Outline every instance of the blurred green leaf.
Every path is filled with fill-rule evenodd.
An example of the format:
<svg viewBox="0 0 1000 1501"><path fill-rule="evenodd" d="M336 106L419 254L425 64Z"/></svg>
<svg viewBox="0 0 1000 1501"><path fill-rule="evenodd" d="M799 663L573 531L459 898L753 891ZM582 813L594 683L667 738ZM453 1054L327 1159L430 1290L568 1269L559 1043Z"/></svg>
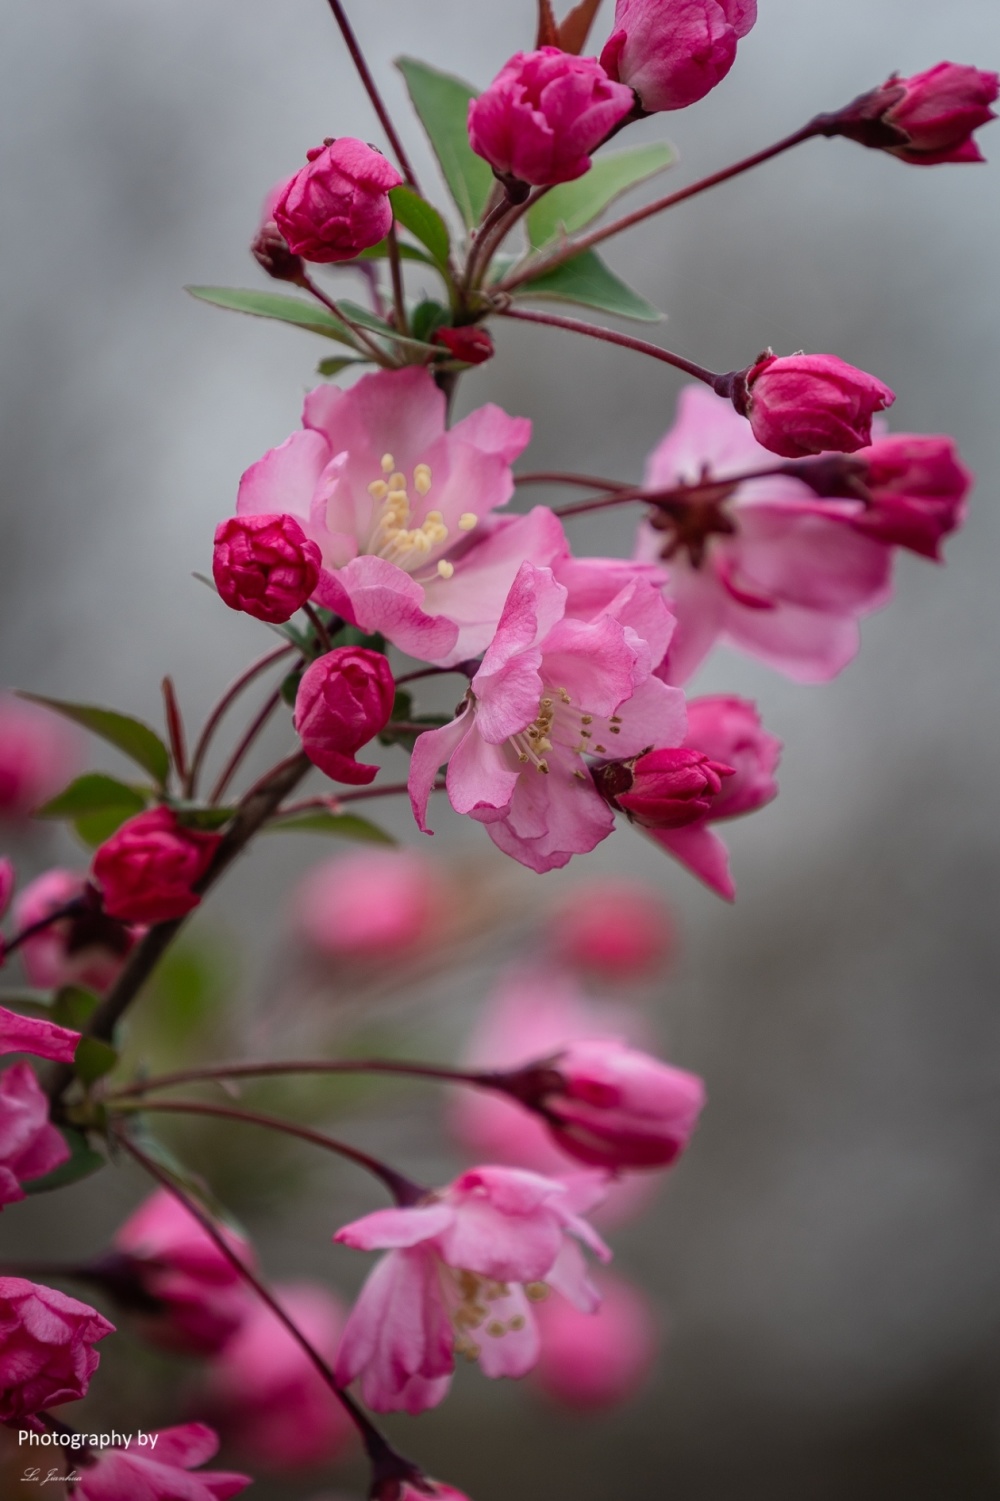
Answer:
<svg viewBox="0 0 1000 1501"><path fill-rule="evenodd" d="M354 814L337 814L316 810L266 824L266 832L280 833L289 832L302 832L319 833L354 841L394 846L398 842L385 831L368 820Z"/></svg>
<svg viewBox="0 0 1000 1501"><path fill-rule="evenodd" d="M237 811L235 807L187 807L179 804L175 809L178 820L183 826L201 830L217 830L231 821Z"/></svg>
<svg viewBox="0 0 1000 1501"><path fill-rule="evenodd" d="M79 1031L83 1031L100 1002L99 997L91 991L75 986L67 986L60 989L54 999L51 1010L52 1019L58 1024Z"/></svg>
<svg viewBox="0 0 1000 1501"><path fill-rule="evenodd" d="M74 1063L74 1071L87 1088L108 1073L116 1066L119 1056L117 1049L110 1044L95 1037L83 1037L77 1048Z"/></svg>
<svg viewBox="0 0 1000 1501"><path fill-rule="evenodd" d="M477 96L477 91L458 78L438 71L415 59L401 57L396 64L403 75L416 112L427 134L452 197L466 225L471 229L481 219L494 184L493 174L487 163L473 152L469 143L467 119L469 101Z"/></svg>
<svg viewBox="0 0 1000 1501"><path fill-rule="evenodd" d="M365 365L371 363L369 360L338 356L320 360L317 365L317 373L326 378L331 378L342 372L346 368Z"/></svg>
<svg viewBox="0 0 1000 1501"><path fill-rule="evenodd" d="M47 707L81 725L114 746L140 765L153 776L159 784L165 783L170 769L170 758L166 746L156 733L141 721L112 710L60 700L27 692L20 692L18 696Z"/></svg>
<svg viewBox="0 0 1000 1501"><path fill-rule="evenodd" d="M208 1023L216 1023L225 1018L227 997L235 976L235 965L226 947L215 938L203 937L183 937L165 953L149 984L148 1003L144 1008L144 1021L151 1030L155 1051L165 1046L173 1053L189 1053L191 1043Z"/></svg>
<svg viewBox="0 0 1000 1501"><path fill-rule="evenodd" d="M389 196L396 222L408 230L429 250L434 261L442 270L447 270L450 252L450 237L444 220L437 209L408 186L402 185L390 191Z"/></svg>
<svg viewBox="0 0 1000 1501"><path fill-rule="evenodd" d="M563 234L572 235L598 217L616 199L631 188L671 166L676 160L674 149L665 143L653 143L599 156L584 177L555 187L548 192L527 212L526 219L530 244L537 250Z"/></svg>
<svg viewBox="0 0 1000 1501"><path fill-rule="evenodd" d="M411 314L410 323L415 337L430 342L436 330L449 324L450 318L448 311L442 304L432 300L425 300L418 304Z"/></svg>
<svg viewBox="0 0 1000 1501"><path fill-rule="evenodd" d="M44 1177L28 1180L21 1184L26 1194L38 1194L64 1187L92 1174L106 1165L106 1159L90 1147L83 1133L72 1128L59 1128L70 1150L69 1159Z"/></svg>
<svg viewBox="0 0 1000 1501"><path fill-rule="evenodd" d="M405 242L398 242L401 259L411 261L418 262L438 270L436 263L433 258L420 249ZM360 253L358 260L380 260L388 258L389 252L389 242L387 238Z"/></svg>
<svg viewBox="0 0 1000 1501"><path fill-rule="evenodd" d="M102 773L91 773L76 778L66 789L36 811L35 816L43 818L71 818L80 813L124 805L134 812L140 811L146 806L148 799L144 792Z"/></svg>
<svg viewBox="0 0 1000 1501"><path fill-rule="evenodd" d="M92 848L98 847L114 834L128 818L137 810L127 809L119 805L110 807L79 815L72 823L77 834L85 844Z"/></svg>
<svg viewBox="0 0 1000 1501"><path fill-rule="evenodd" d="M550 271L519 286L515 292L515 298L534 297L570 302L639 321L662 321L663 313L619 279L593 251L586 251Z"/></svg>
<svg viewBox="0 0 1000 1501"><path fill-rule="evenodd" d="M184 289L197 299L218 307L296 326L357 348L355 339L348 327L322 307L299 298L273 292L206 286L190 286Z"/></svg>

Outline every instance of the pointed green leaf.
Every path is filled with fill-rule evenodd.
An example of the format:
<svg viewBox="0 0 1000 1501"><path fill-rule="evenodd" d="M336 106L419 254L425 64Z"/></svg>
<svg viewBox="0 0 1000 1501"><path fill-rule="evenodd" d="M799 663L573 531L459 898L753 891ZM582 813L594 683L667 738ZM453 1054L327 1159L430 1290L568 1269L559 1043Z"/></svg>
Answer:
<svg viewBox="0 0 1000 1501"><path fill-rule="evenodd" d="M106 1159L90 1147L83 1133L72 1128L60 1128L71 1154L69 1159L44 1177L28 1180L21 1184L26 1194L34 1194L46 1192L67 1186L97 1171L106 1165Z"/></svg>
<svg viewBox="0 0 1000 1501"><path fill-rule="evenodd" d="M185 289L194 297L215 306L293 325L357 348L353 335L345 325L322 307L299 298L273 292L205 286L190 286Z"/></svg>
<svg viewBox="0 0 1000 1501"><path fill-rule="evenodd" d="M65 790L36 811L35 817L54 819L73 818L80 814L115 808L127 809L126 816L143 810L147 805L148 798L138 789L101 773L91 773L78 777Z"/></svg>
<svg viewBox="0 0 1000 1501"><path fill-rule="evenodd" d="M450 251L450 238L446 224L437 209L410 188L403 185L390 191L389 196L396 222L411 232L430 252L435 263L443 269L447 269Z"/></svg>
<svg viewBox="0 0 1000 1501"><path fill-rule="evenodd" d="M526 216L530 244L537 250L562 234L572 235L601 215L612 202L628 190L673 164L677 158L673 148L665 143L653 143L599 156L587 174L578 179L555 187L539 199Z"/></svg>
<svg viewBox="0 0 1000 1501"><path fill-rule="evenodd" d="M223 827L231 821L237 811L235 807L209 807L189 806L181 804L176 806L175 810L178 820L183 826L201 830L213 831Z"/></svg>
<svg viewBox="0 0 1000 1501"><path fill-rule="evenodd" d="M74 830L83 843L92 848L97 848L107 840L137 811L118 805L95 810L78 815L73 821Z"/></svg>
<svg viewBox="0 0 1000 1501"><path fill-rule="evenodd" d="M375 843L394 846L398 841L369 820L353 814L338 814L317 810L270 823L266 826L268 832L307 832L320 833L359 842Z"/></svg>
<svg viewBox="0 0 1000 1501"><path fill-rule="evenodd" d="M517 288L515 297L534 297L570 302L639 321L660 321L664 315L650 303L620 280L593 251L586 251Z"/></svg>
<svg viewBox="0 0 1000 1501"><path fill-rule="evenodd" d="M129 716L99 707L73 703L26 692L20 692L19 696L49 708L78 723L113 745L149 772L161 786L165 782L170 770L170 758L166 747L160 738L145 724Z"/></svg>
<svg viewBox="0 0 1000 1501"><path fill-rule="evenodd" d="M83 1037L77 1048L74 1063L74 1072L87 1088L108 1073L117 1065L119 1053L111 1044L94 1037Z"/></svg>
<svg viewBox="0 0 1000 1501"><path fill-rule="evenodd" d="M411 99L436 155L451 195L467 227L471 228L481 219L494 184L494 177L488 164L473 152L469 143L467 119L469 101L477 96L477 91L460 79L438 71L415 59L403 58L396 62L404 77Z"/></svg>
<svg viewBox="0 0 1000 1501"><path fill-rule="evenodd" d="M331 378L342 372L346 368L368 364L371 361L349 357L331 357L319 361L317 367L317 374L327 378Z"/></svg>
<svg viewBox="0 0 1000 1501"><path fill-rule="evenodd" d="M99 997L92 992L76 986L67 986L60 989L55 998L51 1011L52 1019L59 1025L71 1028L78 1031L83 1031L99 1003Z"/></svg>
<svg viewBox="0 0 1000 1501"><path fill-rule="evenodd" d="M418 339L400 335L389 323L375 315L369 310L346 299L340 299L339 305L347 316L363 328L376 334L402 348L410 348L423 352L430 351L436 355L440 352L434 347Z"/></svg>
<svg viewBox="0 0 1000 1501"><path fill-rule="evenodd" d="M403 241L398 242L400 255L403 260L421 263L438 270L437 264L431 256L417 247ZM358 260L380 260L387 259L389 254L389 242L387 238L363 251L358 256Z"/></svg>

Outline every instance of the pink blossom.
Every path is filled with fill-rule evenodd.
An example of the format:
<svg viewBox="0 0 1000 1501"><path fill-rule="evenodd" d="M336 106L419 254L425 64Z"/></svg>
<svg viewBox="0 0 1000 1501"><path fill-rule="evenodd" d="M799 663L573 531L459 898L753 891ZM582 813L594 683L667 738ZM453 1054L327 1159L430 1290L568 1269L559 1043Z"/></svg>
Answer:
<svg viewBox="0 0 1000 1501"><path fill-rule="evenodd" d="M81 1036L79 1032L60 1026L46 1019L24 1016L0 1006L0 1055L25 1052L54 1061L72 1062Z"/></svg>
<svg viewBox="0 0 1000 1501"><path fill-rule="evenodd" d="M23 1199L26 1195L21 1183L46 1176L69 1159L70 1153L64 1137L49 1120L49 1103L30 1064L18 1063L0 1073L0 1207Z"/></svg>
<svg viewBox="0 0 1000 1501"><path fill-rule="evenodd" d="M507 592L525 555L544 564L567 549L561 526L546 508L498 522L490 513L507 502L514 488L510 465L528 443L531 425L492 406L481 407L447 430L444 398L426 369L412 368L366 375L347 391L326 384L306 397L302 429L251 467L241 481L238 503L240 515L281 512L293 515L322 551L323 567L314 599L366 631L380 631L397 647L424 660L452 664L476 655L488 645Z"/></svg>
<svg viewBox="0 0 1000 1501"><path fill-rule="evenodd" d="M613 794L616 805L626 810L634 822L651 829L677 828L702 821L709 814L724 785L724 779L733 775L733 768L714 761L702 752L682 747L653 750L628 763L627 789Z"/></svg>
<svg viewBox="0 0 1000 1501"><path fill-rule="evenodd" d="M42 990L77 984L101 994L114 983L141 930L128 927L100 912L100 905L84 873L58 868L46 872L25 887L14 904L14 918L19 929L30 928L71 903L78 909L74 915L56 920L24 940L18 950L29 981Z"/></svg>
<svg viewBox="0 0 1000 1501"><path fill-rule="evenodd" d="M967 509L966 501L974 477L962 466L953 440L947 436L898 434L877 436L871 447L857 451L853 458L865 464L860 476L867 502L851 517L851 525L864 534L888 545L902 546L929 558L941 560L941 540L963 524Z"/></svg>
<svg viewBox="0 0 1000 1501"><path fill-rule="evenodd" d="M617 0L613 31L601 53L601 62L610 75L634 89L646 113L685 108L704 97L727 75L735 60L738 40L748 33L756 21L756 0Z"/></svg>
<svg viewBox="0 0 1000 1501"><path fill-rule="evenodd" d="M550 916L548 926L549 938L560 957L571 965L618 981L643 978L657 972L669 958L676 942L670 908L657 890L647 884L622 878L607 877L576 885Z"/></svg>
<svg viewBox="0 0 1000 1501"><path fill-rule="evenodd" d="M475 1359L487 1377L523 1376L538 1359L538 1335L531 1304L544 1285L562 1293L582 1309L595 1309L598 1303L578 1241L588 1246L603 1260L611 1254L580 1214L601 1199L605 1188L602 1174L584 1173L560 1181L513 1168L489 1166L471 1169L415 1207L377 1211L343 1228L334 1239L357 1249L389 1251L370 1275L347 1322L336 1366L337 1379L345 1385L360 1377L363 1401L377 1411L406 1410L415 1413L440 1404L448 1390L457 1351Z"/></svg>
<svg viewBox="0 0 1000 1501"><path fill-rule="evenodd" d="M996 117L989 106L996 101L1000 87L998 74L943 61L929 70L902 80L892 78L886 86L889 90L898 84L903 90L903 95L884 112L883 121L905 133L905 141L887 149L908 163L922 165L958 162L981 162L985 159L972 137L973 132Z"/></svg>
<svg viewBox="0 0 1000 1501"><path fill-rule="evenodd" d="M44 1409L83 1397L100 1359L93 1346L115 1328L91 1307L55 1290L18 1277L0 1277L0 1422L11 1424L25 1421Z"/></svg>
<svg viewBox="0 0 1000 1501"><path fill-rule="evenodd" d="M292 252L318 264L354 260L361 252L384 239L392 225L393 215L388 192L402 183L401 176L382 154L355 138L343 137L307 152L307 164L291 178L273 209L274 220Z"/></svg>
<svg viewBox="0 0 1000 1501"><path fill-rule="evenodd" d="M717 641L739 647L798 681L824 681L836 675L856 654L859 639L858 618L887 602L891 589L891 559L888 549L854 529L850 521L864 509L859 501L822 501L803 481L781 474L745 479L745 475L775 467L774 458L756 442L749 428L727 402L701 387L689 387L681 394L678 420L647 461L644 484L652 491L707 482L706 501L693 518L702 529L690 547L667 542L668 591L678 626L664 668L672 682L685 682ZM664 535L645 522L640 530L639 557L650 561L662 551ZM740 482L726 485L728 476L738 477Z"/></svg>
<svg viewBox="0 0 1000 1501"><path fill-rule="evenodd" d="M873 415L892 405L896 395L879 379L829 354L800 354L778 357L768 352L745 375L748 398L747 414L755 439L770 452L792 458L828 451L853 452L871 443Z"/></svg>
<svg viewBox="0 0 1000 1501"><path fill-rule="evenodd" d="M763 729L754 703L733 696L718 695L688 701L689 722L686 743L726 762L734 768L734 775L723 783L721 791L701 821L684 827L649 830L652 839L720 895L731 901L735 895L726 845L711 827L712 823L750 813L768 804L779 792L774 776L780 756L781 742Z"/></svg>
<svg viewBox="0 0 1000 1501"><path fill-rule="evenodd" d="M206 1392L214 1418L227 1441L235 1443L251 1462L279 1471L328 1463L348 1445L354 1434L353 1424L298 1342L267 1306L256 1299L238 1332L208 1371ZM313 1347L332 1365L347 1312L323 1286L304 1283L274 1287L278 1301Z"/></svg>
<svg viewBox="0 0 1000 1501"><path fill-rule="evenodd" d="M592 783L586 755L637 754L651 743L676 743L684 733L683 697L652 674L668 643L673 623L657 589L643 579L636 578L592 621L565 617L568 592L547 569L524 562L508 595L497 629L455 721L420 736L415 743L410 770L411 801L418 824L425 832L428 797L440 765L448 763L447 788L452 807L484 824L491 839L506 853L539 872L565 865L573 854L590 851L613 830L613 817Z"/></svg>
<svg viewBox="0 0 1000 1501"><path fill-rule="evenodd" d="M273 624L286 622L309 598L317 585L321 562L320 548L307 537L293 517L281 514L228 518L216 529L213 562L213 576L221 598L232 608Z"/></svg>
<svg viewBox="0 0 1000 1501"><path fill-rule="evenodd" d="M184 827L170 808L160 806L130 818L96 851L91 872L101 892L105 913L124 922L158 923L182 917L201 903L200 895L193 889L209 870L221 840L221 835Z"/></svg>
<svg viewBox="0 0 1000 1501"><path fill-rule="evenodd" d="M311 868L298 886L291 902L295 928L315 951L329 958L364 963L396 961L430 945L444 929L443 916L450 902L458 899L443 871L416 849L364 849L333 858Z"/></svg>
<svg viewBox="0 0 1000 1501"><path fill-rule="evenodd" d="M615 126L633 111L635 101L630 89L612 81L596 59L574 56L550 45L530 53L518 53L509 60L483 94L470 102L468 114L469 137L473 150L489 163L498 177L545 187L575 179L590 170L590 156Z"/></svg>
<svg viewBox="0 0 1000 1501"><path fill-rule="evenodd" d="M531 1378L546 1395L562 1405L578 1411L597 1411L617 1407L634 1396L649 1374L657 1350L656 1315L645 1296L626 1281L603 1270L594 1278L601 1295L601 1306L593 1315L585 1315L562 1299L548 1299L537 1310L541 1334L540 1356Z"/></svg>
<svg viewBox="0 0 1000 1501"><path fill-rule="evenodd" d="M83 759L81 738L76 728L43 707L9 696L1 696L0 701L0 815L17 819L26 817L53 797L80 771Z"/></svg>
<svg viewBox="0 0 1000 1501"><path fill-rule="evenodd" d="M378 766L358 763L354 755L383 729L391 717L395 694L394 675L384 654L359 647L349 646L332 649L312 663L303 675L296 696L294 722L305 752L311 761L334 780L354 785L370 783L378 773Z"/></svg>
<svg viewBox="0 0 1000 1501"><path fill-rule="evenodd" d="M231 1472L209 1471L191 1472L213 1458L220 1446L213 1430L200 1423L189 1423L147 1435L148 1447L137 1448L134 1442L128 1449L113 1447L90 1453L87 1461L77 1466L80 1479L70 1483L69 1494L76 1501L226 1501L252 1483L251 1477Z"/></svg>
<svg viewBox="0 0 1000 1501"><path fill-rule="evenodd" d="M246 1283L203 1226L177 1198L165 1188L155 1191L129 1218L113 1238L114 1255L108 1263L108 1272L121 1274L159 1305L155 1311L141 1313L139 1325L145 1337L165 1348L196 1354L215 1354L223 1348L242 1324L255 1303ZM231 1227L218 1226L228 1245L251 1270L256 1264L251 1245Z"/></svg>

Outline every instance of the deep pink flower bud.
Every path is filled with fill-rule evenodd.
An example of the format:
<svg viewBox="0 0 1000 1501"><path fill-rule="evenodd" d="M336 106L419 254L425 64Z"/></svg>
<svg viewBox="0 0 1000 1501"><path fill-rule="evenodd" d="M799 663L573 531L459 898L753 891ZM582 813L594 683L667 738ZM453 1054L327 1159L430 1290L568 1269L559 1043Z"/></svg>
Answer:
<svg viewBox="0 0 1000 1501"><path fill-rule="evenodd" d="M824 119L823 135L847 137L873 149L881 149L915 165L976 162L985 160L972 134L997 116L990 108L1000 94L1000 75L945 61L928 70L905 79L893 74L882 87L857 97L851 104Z"/></svg>
<svg viewBox="0 0 1000 1501"><path fill-rule="evenodd" d="M182 917L201 903L194 887L208 871L222 838L219 834L186 828L180 824L174 812L166 807L157 807L127 820L95 853L91 874L102 895L104 911L124 922L157 923Z"/></svg>
<svg viewBox="0 0 1000 1501"><path fill-rule="evenodd" d="M479 365L493 357L495 350L492 338L487 330L478 326L440 328L434 335L432 342L442 345L457 359L469 365Z"/></svg>
<svg viewBox="0 0 1000 1501"><path fill-rule="evenodd" d="M537 1310L541 1336L539 1360L530 1378L553 1400L576 1411L596 1411L616 1407L634 1396L649 1373L657 1350L656 1316L647 1299L626 1281L603 1270L593 1276L602 1301L595 1313L583 1313L564 1298L548 1298Z"/></svg>
<svg viewBox="0 0 1000 1501"><path fill-rule="evenodd" d="M391 717L396 685L386 656L363 647L337 647L313 662L302 677L296 697L294 720L305 753L313 763L334 780L354 785L371 783L379 768L357 762L354 754L382 730Z"/></svg>
<svg viewBox="0 0 1000 1501"><path fill-rule="evenodd" d="M212 1416L226 1440L236 1444L247 1461L281 1473L289 1469L327 1464L349 1444L356 1430L341 1405L331 1401L329 1388L299 1344L272 1310L256 1299L240 1329L208 1371L207 1396ZM347 1312L321 1284L277 1285L274 1289L277 1300L311 1344L332 1366Z"/></svg>
<svg viewBox="0 0 1000 1501"><path fill-rule="evenodd" d="M307 537L299 523L290 515L274 513L231 517L221 523L216 530L213 560L213 576L221 598L230 607L272 624L284 623L309 599L318 582L322 562L319 546Z"/></svg>
<svg viewBox="0 0 1000 1501"><path fill-rule="evenodd" d="M741 406L746 395L745 411L756 439L765 448L784 457L796 458L831 450L851 453L871 443L872 415L892 405L896 395L879 379L828 354L776 357L768 351L746 372L744 393L737 382L735 399Z"/></svg>
<svg viewBox="0 0 1000 1501"><path fill-rule="evenodd" d="M0 1422L19 1423L52 1406L83 1397L100 1359L92 1346L114 1330L114 1326L92 1308L56 1290L16 1277L0 1277Z"/></svg>
<svg viewBox="0 0 1000 1501"><path fill-rule="evenodd" d="M0 700L0 816L23 818L54 796L81 768L83 755L81 739L77 728L40 706L4 695Z"/></svg>
<svg viewBox="0 0 1000 1501"><path fill-rule="evenodd" d="M641 978L657 972L667 960L675 944L675 934L669 906L655 889L643 883L622 878L604 878L576 886L549 918L550 938L560 957L578 968L592 970L609 979L622 980Z"/></svg>
<svg viewBox="0 0 1000 1501"><path fill-rule="evenodd" d="M24 888L14 904L14 918L20 931L42 922L46 925L23 941L18 950L29 981L39 988L48 989L77 984L101 994L112 985L142 930L128 927L100 911L100 900L83 873L57 868L44 873ZM49 916L71 905L75 913L47 924Z"/></svg>
<svg viewBox="0 0 1000 1501"><path fill-rule="evenodd" d="M0 1055L23 1052L55 1061L66 1062L72 1061L81 1036L79 1032L58 1025L44 1018L24 1016L0 1006Z"/></svg>
<svg viewBox="0 0 1000 1501"><path fill-rule="evenodd" d="M601 62L611 77L634 88L646 113L679 109L702 99L725 77L735 61L738 40L748 33L756 21L756 0L617 0L613 32L602 51Z"/></svg>
<svg viewBox="0 0 1000 1501"><path fill-rule="evenodd" d="M64 1137L50 1121L48 1100L30 1064L18 1063L0 1072L0 1208L25 1198L23 1182L46 1176L69 1159L70 1153Z"/></svg>
<svg viewBox="0 0 1000 1501"><path fill-rule="evenodd" d="M868 499L865 508L852 521L856 529L887 544L904 547L932 559L941 559L941 541L964 522L973 477L960 461L953 440L945 436L898 434L876 439L870 448L859 450L854 457L866 463L860 477Z"/></svg>
<svg viewBox="0 0 1000 1501"><path fill-rule="evenodd" d="M333 263L351 260L387 236L394 216L387 193L402 183L402 177L381 153L357 139L343 137L307 152L307 165L291 178L273 209L274 220L292 253L315 263Z"/></svg>
<svg viewBox="0 0 1000 1501"><path fill-rule="evenodd" d="M189 1423L148 1435L149 1443L140 1449L134 1443L128 1448L110 1447L91 1454L92 1462L79 1465L80 1478L72 1486L73 1501L146 1501L225 1501L241 1492L252 1483L251 1477L231 1472L194 1470L214 1457L219 1447L217 1435L203 1423Z"/></svg>
<svg viewBox="0 0 1000 1501"><path fill-rule="evenodd" d="M698 1077L627 1047L613 1039L596 1039L572 1043L547 1066L525 1072L526 1089L518 1096L536 1099L559 1146L570 1155L587 1164L615 1169L661 1168L670 1165L687 1146L705 1102L704 1084Z"/></svg>
<svg viewBox="0 0 1000 1501"><path fill-rule="evenodd" d="M781 741L764 729L754 702L730 695L713 695L689 700L686 744L728 764L733 769L708 812L708 820L713 821L742 815L761 808L777 796L778 790L774 775L782 749Z"/></svg>
<svg viewBox="0 0 1000 1501"><path fill-rule="evenodd" d="M146 1337L163 1348L200 1355L216 1355L235 1334L256 1302L247 1284L199 1221L167 1189L159 1189L127 1220L114 1237L112 1254L92 1266L94 1278L105 1281L112 1295L120 1289L128 1301L130 1293L139 1292L147 1308L139 1307L139 1328ZM218 1226L226 1242L251 1270L257 1262L250 1244L230 1227Z"/></svg>
<svg viewBox="0 0 1000 1501"><path fill-rule="evenodd" d="M472 149L487 161L499 178L545 187L578 178L591 168L590 154L635 107L632 90L611 80L596 59L572 56L555 47L542 47L538 51L513 55L481 97L469 102L468 125Z"/></svg>
<svg viewBox="0 0 1000 1501"><path fill-rule="evenodd" d="M733 774L733 769L724 763L714 761L701 750L680 747L654 750L643 755L630 765L631 781L619 792L612 786L614 803L629 813L635 822L650 828L677 828L699 821L709 814L723 786L723 780Z"/></svg>

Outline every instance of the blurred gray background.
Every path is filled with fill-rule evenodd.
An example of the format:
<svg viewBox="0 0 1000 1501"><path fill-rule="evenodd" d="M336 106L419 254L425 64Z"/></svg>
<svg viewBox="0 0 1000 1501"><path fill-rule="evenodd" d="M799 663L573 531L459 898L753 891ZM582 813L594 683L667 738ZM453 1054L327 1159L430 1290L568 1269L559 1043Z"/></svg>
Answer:
<svg viewBox="0 0 1000 1501"><path fill-rule="evenodd" d="M826 349L878 374L897 390L896 428L954 433L979 482L967 531L949 544L946 570L903 557L893 606L864 625L862 657L832 686L804 689L723 653L697 685L755 695L786 748L778 803L731 834L740 901L731 911L623 831L593 856L589 871L626 869L659 882L681 912L684 956L659 1006L675 1059L706 1074L712 1103L694 1149L654 1216L620 1236L623 1266L652 1286L673 1328L658 1384L622 1416L584 1424L539 1413L520 1392L467 1381L445 1410L396 1430L430 1468L482 1501L593 1501L665 1495L688 1501L985 1498L1000 1482L1000 1231L997 1190L997 662L1000 436L997 405L1000 126L981 136L992 166L918 170L841 142L815 142L615 245L611 263L670 315L662 338L718 370L745 363L760 347ZM240 471L293 429L322 341L199 306L180 291L185 282L262 284L246 250L265 191L327 133L381 139L323 0L34 0L1 4L3 550L0 557L3 680L159 716L158 679L169 669L193 718L269 638L263 627L228 613L190 574L208 568L213 525L231 510ZM678 185L772 139L899 70L912 73L944 58L996 68L1000 60L997 0L768 0L728 82L690 112L645 123L636 134L678 143ZM530 329L501 328L498 359L464 382L464 406L493 398L537 423L529 464L633 476L671 418L678 383L633 355ZM354 0L356 25L427 182L434 174L390 58L413 53L482 83L533 33L530 0ZM216 905L252 954L292 875L320 852L300 838L245 863ZM317 1242L271 1234L272 1270L322 1273L339 1207L312 1210ZM52 1199L3 1216L4 1239L48 1252L66 1217ZM439 812L439 840L490 855L481 832ZM578 523L581 548L626 551L624 530ZM132 1186L97 1216L111 1228ZM311 1494L289 1481L261 1497Z"/></svg>

